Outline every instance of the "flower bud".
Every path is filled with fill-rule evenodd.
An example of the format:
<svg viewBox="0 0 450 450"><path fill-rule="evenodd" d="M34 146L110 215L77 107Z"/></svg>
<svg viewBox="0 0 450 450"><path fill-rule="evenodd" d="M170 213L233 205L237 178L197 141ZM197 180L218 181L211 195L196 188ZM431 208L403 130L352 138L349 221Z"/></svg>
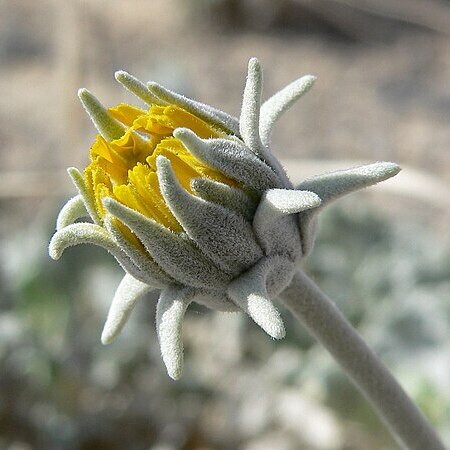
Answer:
<svg viewBox="0 0 450 450"><path fill-rule="evenodd" d="M182 367L181 323L188 304L195 301L220 311L244 311L273 338L282 338L285 332L282 320L272 300L290 284L296 262L310 252L314 239L316 214L324 206L336 198L354 190L379 182L396 174L400 169L393 163L378 163L312 178L294 188L280 164L268 150L272 127L282 113L311 87L316 78L307 76L295 81L261 105L262 72L257 59L250 59L240 118L235 118L219 110L172 92L155 83L144 84L125 72L116 73L117 80L148 104L148 110L123 104L107 109L85 89L79 91L80 99L99 132L90 152L91 162L82 174L74 168L68 170L79 193L63 207L57 221L57 230L50 243L50 255L56 260L68 246L84 243L98 244L112 253L126 273L115 294L102 335L102 342L108 344L118 335L137 301L151 289L160 289L161 293L157 308L157 328L163 359L172 378L179 378ZM91 218L91 222L77 222L83 217Z"/></svg>

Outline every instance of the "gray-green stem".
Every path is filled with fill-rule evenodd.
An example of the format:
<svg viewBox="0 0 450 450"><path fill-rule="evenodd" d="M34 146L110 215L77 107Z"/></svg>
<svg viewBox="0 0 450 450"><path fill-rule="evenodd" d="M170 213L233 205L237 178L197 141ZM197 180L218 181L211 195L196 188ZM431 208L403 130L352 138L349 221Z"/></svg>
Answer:
<svg viewBox="0 0 450 450"><path fill-rule="evenodd" d="M281 301L294 315L331 354L349 376L356 386L370 402L401 445L410 450L446 450L439 437L423 415L384 365L367 345L358 333L337 308L333 302L319 289L311 279L301 272L297 272L291 284L280 296Z"/></svg>

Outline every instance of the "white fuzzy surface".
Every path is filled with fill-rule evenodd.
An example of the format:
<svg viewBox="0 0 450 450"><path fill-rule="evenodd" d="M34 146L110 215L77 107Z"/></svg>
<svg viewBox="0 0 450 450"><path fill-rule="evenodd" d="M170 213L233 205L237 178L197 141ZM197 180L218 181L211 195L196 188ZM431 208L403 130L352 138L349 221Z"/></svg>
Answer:
<svg viewBox="0 0 450 450"><path fill-rule="evenodd" d="M236 275L250 267L262 257L262 251L256 240L250 223L241 216L220 205L205 201L188 193L179 183L171 167L170 161L160 155L157 160L158 177L162 194L171 211L183 227L187 234L210 259L218 266L227 272Z"/></svg>
<svg viewBox="0 0 450 450"><path fill-rule="evenodd" d="M270 139L273 128L276 122L281 116L285 112L302 96L311 89L316 79L313 75L306 75L294 81L279 91L261 105L259 131L263 145L268 147L270 143Z"/></svg>
<svg viewBox="0 0 450 450"><path fill-rule="evenodd" d="M215 288L224 287L231 277L216 266L188 239L182 234L173 232L158 223L127 207L112 199L105 199L104 203L109 212L117 217L135 233L155 261L163 270L180 283L199 288Z"/></svg>
<svg viewBox="0 0 450 450"><path fill-rule="evenodd" d="M125 274L116 291L110 307L105 325L102 333L101 340L104 345L111 343L119 334L129 317L137 301L141 299L144 295L152 289L149 285L134 278L130 274Z"/></svg>
<svg viewBox="0 0 450 450"><path fill-rule="evenodd" d="M86 217L88 214L85 207L82 196L78 194L67 202L63 207L57 217L56 230L58 231L69 225L73 224L77 220L81 218Z"/></svg>
<svg viewBox="0 0 450 450"><path fill-rule="evenodd" d="M200 139L190 130L184 128L176 130L174 134L196 158L208 165L220 171L231 178L241 183L246 187L254 189L261 193L270 188L283 187L283 184L273 170L239 141L227 139Z"/></svg>
<svg viewBox="0 0 450 450"><path fill-rule="evenodd" d="M345 371L353 382L371 403L404 448L415 450L431 449L436 450L446 450L439 438L425 418L384 365L371 350L358 333L345 318L330 299L317 287L311 279L302 272L297 272L290 286L280 296L281 300L321 344L326 348Z"/></svg>
<svg viewBox="0 0 450 450"><path fill-rule="evenodd" d="M92 243L103 247L113 254L127 273L116 293L105 327L103 342L110 342L121 329L138 299L149 289L162 288L157 317L157 325L163 358L171 378L179 378L182 366L182 352L181 325L185 310L192 300L221 311L243 310L273 338L284 337L284 326L279 313L272 302L273 298L290 284L295 264L311 251L314 241L318 210L341 196L396 175L399 169L394 163L379 163L319 176L305 181L295 190L278 160L271 153L268 146L272 129L279 117L314 84L315 77L306 76L294 81L261 105L263 76L261 66L255 57L249 61L240 119L233 117L224 112L171 91L152 81L147 86L126 72L118 71L115 78L130 91L149 104L177 105L216 127L223 137L203 139L187 128L177 128L173 133L193 156L205 165L215 169L236 183L229 185L204 177L194 178L190 181L192 193L181 186L168 158L159 155L156 162L159 186L164 201L182 228L183 232L175 232L112 198L103 198L103 204L108 212L105 217L99 215L92 189L88 189L84 175L74 168L68 170L79 192L62 210L58 218L57 231L50 244L50 255L57 259L67 247L81 243ZM124 130L91 93L80 89L80 99L102 135L108 140L118 138ZM135 245L124 235L116 220L127 226L142 243L143 249ZM87 213L94 223L72 223ZM137 133L135 139L145 139Z"/></svg>

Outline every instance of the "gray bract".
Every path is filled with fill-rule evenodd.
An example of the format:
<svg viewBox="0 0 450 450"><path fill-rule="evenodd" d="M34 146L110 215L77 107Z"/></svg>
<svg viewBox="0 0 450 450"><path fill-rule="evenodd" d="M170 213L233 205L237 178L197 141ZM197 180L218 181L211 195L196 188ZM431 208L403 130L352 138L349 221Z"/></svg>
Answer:
<svg viewBox="0 0 450 450"><path fill-rule="evenodd" d="M262 74L259 62L254 57L249 62L240 118L235 118L221 111L170 91L155 83L144 84L125 72L117 72L116 79L148 104L176 105L229 133L227 138L202 139L188 128L177 128L173 134L197 160L237 182L238 188L204 177L192 178L189 193L180 183L168 158L158 155L156 173L164 201L182 228L182 232L174 232L163 225L112 198L105 198L102 203L107 212L103 220L99 218L83 177L76 169L68 169L80 194L67 202L60 212L57 222L57 231L51 240L49 250L52 258L58 259L66 247L82 243L92 243L106 248L126 271L113 299L102 335L102 343L108 344L119 334L137 301L152 289L161 289L157 310L157 330L163 359L170 377L177 379L182 372L183 350L181 334L183 316L189 304L194 301L220 311L244 311L270 336L277 339L284 337L285 332L282 320L272 300L290 284L298 261L310 253L314 242L317 213L330 202L348 193L390 178L401 170L395 163L381 162L314 177L294 188L279 162L274 158L269 149L271 131L278 118L313 85L315 77L307 75L293 82L261 105ZM115 138L123 132L120 126L88 91L82 89L79 95L86 110L105 139ZM117 219L131 230L143 245L146 254L136 248L117 225ZM88 215L94 223L75 221Z"/></svg>

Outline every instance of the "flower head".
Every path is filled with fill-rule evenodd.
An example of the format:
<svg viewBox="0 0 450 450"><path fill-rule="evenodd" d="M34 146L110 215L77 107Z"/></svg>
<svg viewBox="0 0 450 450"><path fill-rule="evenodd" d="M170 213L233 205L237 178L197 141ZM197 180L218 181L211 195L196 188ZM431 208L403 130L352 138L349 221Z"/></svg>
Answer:
<svg viewBox="0 0 450 450"><path fill-rule="evenodd" d="M282 338L285 333L282 320L272 300L290 284L296 263L310 252L314 241L317 212L335 198L391 177L400 170L394 163L378 163L314 177L294 187L279 163L269 151L270 135L277 118L313 85L315 78L307 75L293 82L261 105L262 73L258 60L250 59L240 118L235 118L221 111L170 91L155 83L144 84L125 72L116 72L117 80L149 105L146 110L123 104L106 110L88 90L79 90L79 97L99 132L90 152L91 162L82 174L74 168L68 170L79 192L63 208L58 216L57 230L50 243L50 255L57 260L67 246L91 242L103 247L113 254L126 273L115 294L102 335L102 343L109 343L118 335L137 301L149 290L160 289L161 293L157 308L157 328L163 358L172 379L181 375L183 350L181 336L182 319L188 305L195 301L221 311L245 310L271 337ZM76 222L83 217L90 217L92 222Z"/></svg>

